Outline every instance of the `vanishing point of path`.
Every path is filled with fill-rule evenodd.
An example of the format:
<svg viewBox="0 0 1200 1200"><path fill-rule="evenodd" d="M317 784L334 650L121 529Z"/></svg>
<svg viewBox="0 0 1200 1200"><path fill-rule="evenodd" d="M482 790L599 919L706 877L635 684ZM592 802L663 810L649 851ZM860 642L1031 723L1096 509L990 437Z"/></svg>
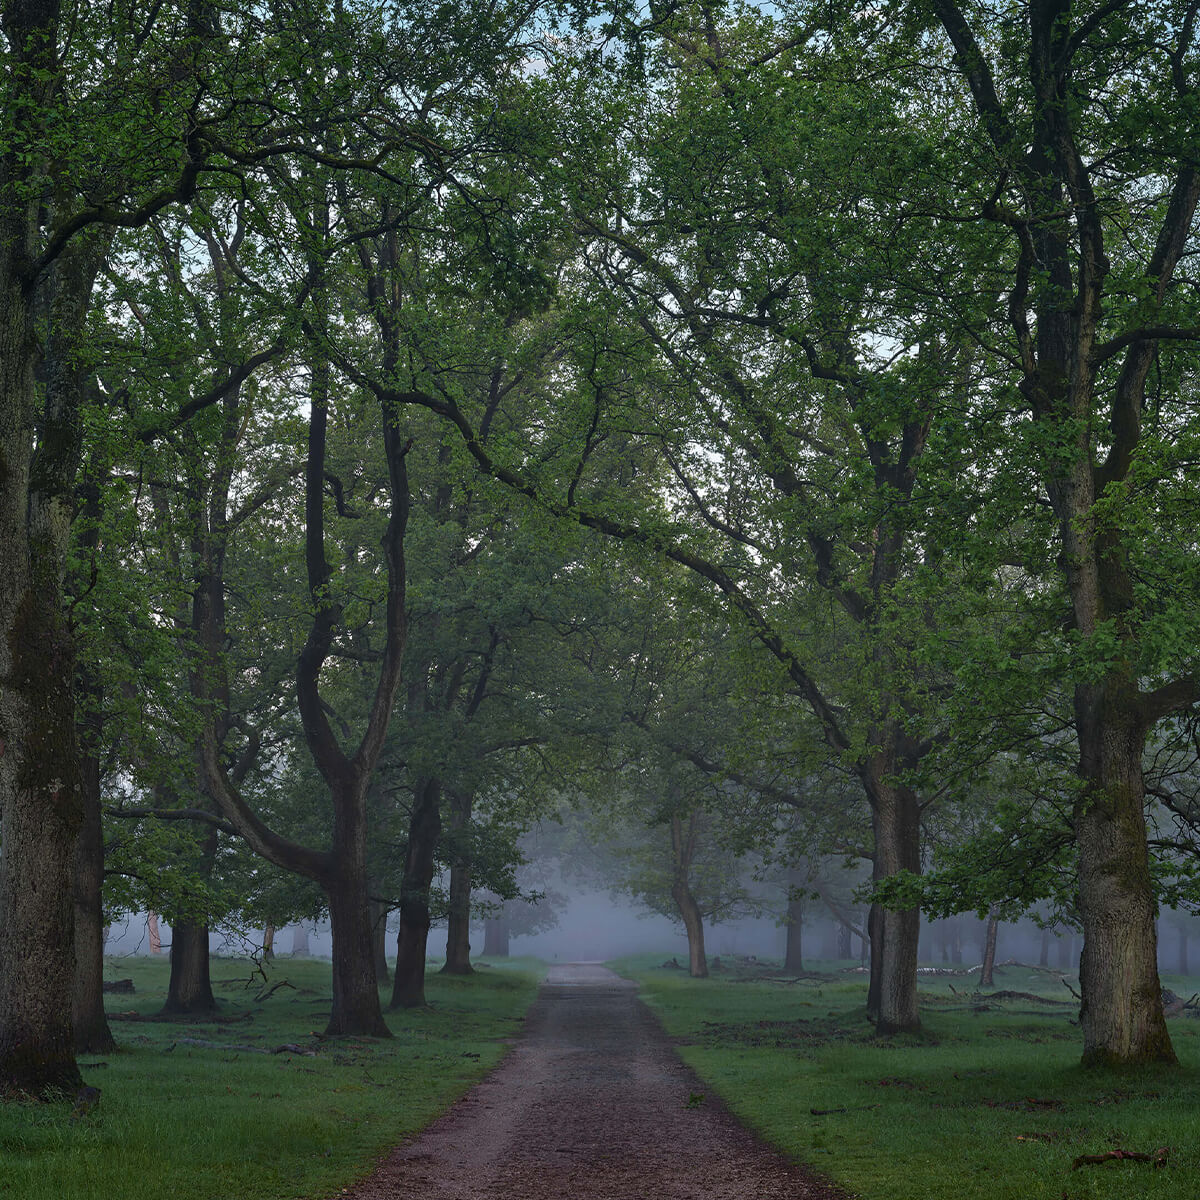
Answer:
<svg viewBox="0 0 1200 1200"><path fill-rule="evenodd" d="M636 986L597 964L553 966L527 1019L523 1036L501 1065L442 1118L385 1160L374 1174L349 1193L350 1200L780 1200L844 1200L844 1195L768 1148L735 1121L711 1095L691 1108L688 1100L706 1088L674 1052L655 1020L636 997Z"/></svg>

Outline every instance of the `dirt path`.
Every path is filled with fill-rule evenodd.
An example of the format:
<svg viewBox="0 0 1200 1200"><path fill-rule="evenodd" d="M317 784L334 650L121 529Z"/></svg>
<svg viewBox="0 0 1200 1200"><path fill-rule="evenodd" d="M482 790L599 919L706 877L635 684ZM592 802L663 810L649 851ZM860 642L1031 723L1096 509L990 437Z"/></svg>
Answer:
<svg viewBox="0 0 1200 1200"><path fill-rule="evenodd" d="M692 1108L688 1100L706 1088L678 1058L646 1008L637 1000L635 986L597 964L553 966L527 1021L524 1036L499 1068L416 1140L393 1153L370 1178L347 1194L353 1200L735 1200L842 1200L845 1194L810 1176L755 1139L710 1096Z"/></svg>

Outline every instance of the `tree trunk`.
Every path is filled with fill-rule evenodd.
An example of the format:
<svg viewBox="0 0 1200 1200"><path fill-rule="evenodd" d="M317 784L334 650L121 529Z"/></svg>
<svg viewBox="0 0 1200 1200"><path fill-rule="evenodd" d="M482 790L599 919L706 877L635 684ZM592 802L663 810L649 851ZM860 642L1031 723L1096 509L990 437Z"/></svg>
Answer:
<svg viewBox="0 0 1200 1200"><path fill-rule="evenodd" d="M147 927L149 948L151 955L162 955L162 946L158 915L153 911L147 911Z"/></svg>
<svg viewBox="0 0 1200 1200"><path fill-rule="evenodd" d="M34 453L34 422L38 401L34 376L36 286L20 274L32 255L41 185L26 191L19 182L40 168L14 158L11 143L0 148L0 174L10 182L0 200L0 681L0 1027L0 1093L41 1094L80 1087L72 1024L75 979L74 864L82 813L74 699L74 652L63 599L63 583L79 449L79 365L70 341L82 327L91 288L81 257L65 254L49 279L50 314L42 420ZM12 40L13 62L33 72L44 55L48 78L54 75L55 7L25 5L6 30ZM24 121L36 102L28 98L27 106L6 116Z"/></svg>
<svg viewBox="0 0 1200 1200"><path fill-rule="evenodd" d="M473 973L470 961L470 926L471 864L467 843L474 797L468 792L456 792L451 795L451 829L456 849L450 873L447 941L444 973L464 975Z"/></svg>
<svg viewBox="0 0 1200 1200"><path fill-rule="evenodd" d="M705 950L703 918L699 906L686 883L677 882L672 888L672 895L684 925L688 941L689 957L689 975L694 978L705 978L709 975Z"/></svg>
<svg viewBox="0 0 1200 1200"><path fill-rule="evenodd" d="M996 908L994 906L989 912L986 924L986 932L984 940L980 985L984 987L994 987L994 972L998 935L998 928L999 922Z"/></svg>
<svg viewBox="0 0 1200 1200"><path fill-rule="evenodd" d="M309 930L305 924L300 923L295 926L293 934L292 949L292 957L308 957L310 953L309 942Z"/></svg>
<svg viewBox="0 0 1200 1200"><path fill-rule="evenodd" d="M329 1035L392 1036L382 1016L375 966L373 932L368 900L365 870L345 872L327 891L333 943L333 1001L329 1023L325 1032Z"/></svg>
<svg viewBox="0 0 1200 1200"><path fill-rule="evenodd" d="M1073 953L1074 937L1069 931L1059 936L1057 957L1060 970L1067 971L1074 969L1075 965Z"/></svg>
<svg viewBox="0 0 1200 1200"><path fill-rule="evenodd" d="M209 1016L219 1008L212 991L210 975L209 930L207 923L198 923L178 918L172 925L169 989L162 1013L168 1015Z"/></svg>
<svg viewBox="0 0 1200 1200"><path fill-rule="evenodd" d="M709 975L704 944L703 915L690 888L689 877L691 863L694 857L698 833L698 811L692 811L688 816L686 831L681 814L673 814L670 823L673 857L673 878L671 894L684 925L689 947L689 975L694 978L705 978Z"/></svg>
<svg viewBox="0 0 1200 1200"><path fill-rule="evenodd" d="M1076 696L1076 724L1080 737L1080 774L1088 784L1075 812L1083 949L1080 964L1081 1016L1085 1065L1124 1065L1176 1061L1162 1009L1155 926L1156 905L1150 872L1145 821L1142 764L1146 732L1130 698L1108 685L1079 685Z"/></svg>
<svg viewBox="0 0 1200 1200"><path fill-rule="evenodd" d="M852 958L852 931L849 925L839 921L836 930L836 958L840 960L848 960Z"/></svg>
<svg viewBox="0 0 1200 1200"><path fill-rule="evenodd" d="M785 928L786 933L784 963L783 968L785 972L800 973L804 971L802 948L802 930L804 914L804 890L807 879L806 873L792 868L788 873L788 901Z"/></svg>
<svg viewBox="0 0 1200 1200"><path fill-rule="evenodd" d="M920 1028L917 988L917 956L920 928L920 909L914 908L900 911L884 909L873 904L869 922L871 949L868 1015L882 1034L916 1031ZM865 774L872 803L874 842L873 877L878 881L904 870L920 875L920 809L915 795L907 788L891 782L894 765L882 756L875 757Z"/></svg>
<svg viewBox="0 0 1200 1200"><path fill-rule="evenodd" d="M419 782L415 791L401 895L399 932L397 942L397 959L391 1008L421 1007L425 1005L424 985L428 935L431 922L429 897L435 866L435 853L441 830L441 782L435 778Z"/></svg>
<svg viewBox="0 0 1200 1200"><path fill-rule="evenodd" d="M499 915L485 919L484 945L482 953L484 957L509 957L509 922L507 914L502 905Z"/></svg>
<svg viewBox="0 0 1200 1200"><path fill-rule="evenodd" d="M377 980L381 986L392 981L386 955L386 943L387 921L389 910L385 903L372 899L370 903L370 909Z"/></svg>
<svg viewBox="0 0 1200 1200"><path fill-rule="evenodd" d="M470 921L471 865L468 861L460 860L451 865L446 961L443 969L443 973L465 975L474 973L470 961Z"/></svg>
<svg viewBox="0 0 1200 1200"><path fill-rule="evenodd" d="M269 960L274 958L274 941L276 930L275 924L267 923L264 928L261 951L264 960Z"/></svg>
<svg viewBox="0 0 1200 1200"><path fill-rule="evenodd" d="M85 813L76 846L74 876L75 972L72 1019L75 1049L81 1053L107 1053L115 1049L115 1042L108 1024L103 999L103 957L105 932L102 909L103 847L99 760L89 740L81 761L81 791ZM94 720L85 715L85 733L92 729L99 719L97 713Z"/></svg>

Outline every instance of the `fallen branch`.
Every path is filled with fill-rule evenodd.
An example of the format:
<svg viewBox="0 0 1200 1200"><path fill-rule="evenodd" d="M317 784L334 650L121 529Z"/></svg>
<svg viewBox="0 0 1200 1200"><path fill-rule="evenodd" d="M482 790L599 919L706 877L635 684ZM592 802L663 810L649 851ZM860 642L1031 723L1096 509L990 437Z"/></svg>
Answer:
<svg viewBox="0 0 1200 1200"><path fill-rule="evenodd" d="M1072 1169L1077 1169L1085 1165L1097 1165L1113 1161L1123 1161L1128 1160L1151 1163L1155 1169L1165 1167L1169 1147L1161 1147L1152 1154L1121 1150L1114 1150L1095 1155L1083 1155L1074 1159Z"/></svg>
<svg viewBox="0 0 1200 1200"><path fill-rule="evenodd" d="M1164 1016L1168 1017L1178 1015L1190 1008L1195 1006L1200 993L1194 994L1191 999L1186 1001L1168 988L1163 988L1162 993L1163 1008Z"/></svg>
<svg viewBox="0 0 1200 1200"><path fill-rule="evenodd" d="M259 1003L265 1002L269 998L279 989L285 987L295 990L295 986L290 983L287 979L281 979L265 990L256 995L255 1000Z"/></svg>

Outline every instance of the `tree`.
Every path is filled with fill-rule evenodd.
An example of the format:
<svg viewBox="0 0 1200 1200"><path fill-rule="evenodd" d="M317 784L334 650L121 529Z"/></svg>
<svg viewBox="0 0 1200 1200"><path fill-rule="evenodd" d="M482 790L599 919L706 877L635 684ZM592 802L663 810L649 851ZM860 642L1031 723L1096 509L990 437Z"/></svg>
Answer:
<svg viewBox="0 0 1200 1200"><path fill-rule="evenodd" d="M1159 721L1196 704L1195 646L1195 552L1172 538L1196 484L1182 448L1195 438L1195 414L1186 392L1195 322L1189 259L1200 181L1191 150L1196 89L1195 4L1179 3L1149 9L1121 2L1083 11L1061 0L1028 0L1020 21L998 25L947 0L930 0L928 7L952 51L959 93L969 96L975 120L965 136L969 169L954 200L1003 235L1005 309L983 333L1008 383L1022 399L1024 420L1006 422L1007 445L1031 467L1058 522L1060 580L1070 604L1070 657L1079 782L1073 815L1084 944L1081 980L1085 1064L1114 1065L1175 1060L1161 1006L1156 960L1155 901L1147 854L1142 761L1149 733Z"/></svg>
<svg viewBox="0 0 1200 1200"><path fill-rule="evenodd" d="M73 694L73 649L63 606L63 582L81 434L74 337L82 327L107 231L116 226L137 226L168 205L191 195L210 147L201 136L197 111L226 80L206 62L216 37L204 5L159 8L144 22L126 22L124 8L63 7L57 1L11 0L0 11L4 71L0 94L0 534L0 815L5 833L0 850L0 920L7 932L0 950L0 1091L41 1094L80 1085L72 1044L73 939L71 863L82 814Z"/></svg>

